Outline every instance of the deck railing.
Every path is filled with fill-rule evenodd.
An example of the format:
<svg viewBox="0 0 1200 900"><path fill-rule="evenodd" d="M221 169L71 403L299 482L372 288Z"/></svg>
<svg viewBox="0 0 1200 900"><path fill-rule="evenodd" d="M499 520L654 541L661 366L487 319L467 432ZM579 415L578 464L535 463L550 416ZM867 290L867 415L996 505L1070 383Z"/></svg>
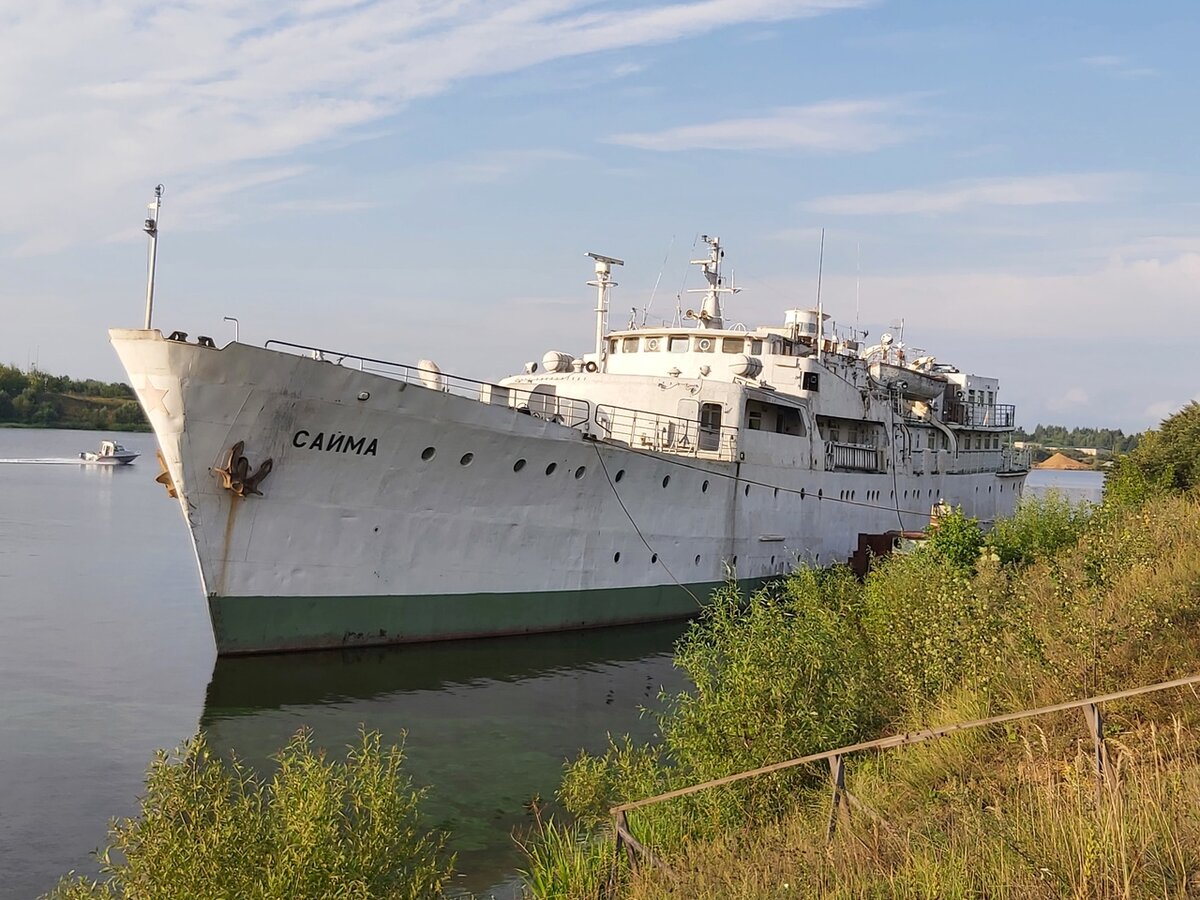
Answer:
<svg viewBox="0 0 1200 900"><path fill-rule="evenodd" d="M730 426L707 427L698 421L606 404L595 405L585 400L557 395L553 385L536 385L531 388L519 388L475 380L415 366L271 339L264 345L339 365L350 364L359 370L505 408L574 428L601 440L622 443L634 449L721 460L732 460L736 456L738 428Z"/></svg>
<svg viewBox="0 0 1200 900"><path fill-rule="evenodd" d="M519 412L576 428L585 427L591 420L592 405L586 400L555 395L542 386L531 388L517 388L476 380L410 365L270 339L264 346L269 349L275 347L339 365L346 365L347 361L359 370L496 406L508 407Z"/></svg>
<svg viewBox="0 0 1200 900"><path fill-rule="evenodd" d="M722 460L733 460L736 454L738 429L732 426L705 426L694 420L605 404L596 404L593 422L601 439L623 443L634 449L644 449L671 454Z"/></svg>
<svg viewBox="0 0 1200 900"><path fill-rule="evenodd" d="M884 472L884 455L882 450L872 445L856 444L825 441L825 470L848 470L872 472Z"/></svg>
<svg viewBox="0 0 1200 900"><path fill-rule="evenodd" d="M944 422L965 427L977 428L1004 429L1013 427L1015 422L1015 406L1010 404L992 404L957 401L950 401L946 403L942 418Z"/></svg>

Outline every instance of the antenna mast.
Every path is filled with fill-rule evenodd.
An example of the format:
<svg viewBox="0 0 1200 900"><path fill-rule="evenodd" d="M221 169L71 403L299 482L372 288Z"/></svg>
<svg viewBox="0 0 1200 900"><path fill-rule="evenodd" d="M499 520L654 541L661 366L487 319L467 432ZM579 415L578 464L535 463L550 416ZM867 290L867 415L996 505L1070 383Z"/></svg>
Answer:
<svg viewBox="0 0 1200 900"><path fill-rule="evenodd" d="M618 283L611 280L611 265L624 266L623 260L588 252L587 256L595 260L596 279L586 283L597 288L596 327L595 350L597 366L601 372L606 371L607 356L604 351L604 333L609 289Z"/></svg>
<svg viewBox="0 0 1200 900"><path fill-rule="evenodd" d="M705 295L701 309L698 314L689 311L686 317L698 319L698 327L708 329L719 329L724 328L720 295L738 293L737 289L725 286L720 275L720 262L724 255L719 237L704 235L700 235L700 240L710 245L710 255L708 259L692 260L692 264L700 266L709 286L704 289L690 289L687 293L701 293Z"/></svg>
<svg viewBox="0 0 1200 900"><path fill-rule="evenodd" d="M151 329L156 265L158 222L164 188L163 184L158 184L155 189L155 199L148 206L149 214L144 223L143 230L149 235L148 270L146 301L145 330Z"/></svg>
<svg viewBox="0 0 1200 900"><path fill-rule="evenodd" d="M818 318L817 327L818 331L817 336L817 359L818 363L822 362L824 330L823 321L823 310L821 296L821 290L823 267L823 259L824 227L821 230L818 273L817 292L817 306Z"/></svg>

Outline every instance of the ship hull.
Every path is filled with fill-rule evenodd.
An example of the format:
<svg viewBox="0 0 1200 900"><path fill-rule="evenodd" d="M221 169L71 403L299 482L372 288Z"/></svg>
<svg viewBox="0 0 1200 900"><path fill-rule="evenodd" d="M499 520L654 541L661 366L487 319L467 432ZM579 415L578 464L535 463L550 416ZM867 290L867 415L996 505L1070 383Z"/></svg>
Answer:
<svg viewBox="0 0 1200 900"><path fill-rule="evenodd" d="M219 653L230 654L445 639L594 627L686 616L727 579L751 586L803 563L846 562L861 534L925 527L931 504L943 499L986 521L1011 512L1021 485L987 472L868 473L831 471L755 454L752 440L735 460L681 458L589 439L580 430L490 403L316 359L237 344L221 349L165 340L157 331L113 330L111 338L158 438L163 461L191 534ZM229 489L230 454L245 456L245 475L270 469L244 497Z"/></svg>

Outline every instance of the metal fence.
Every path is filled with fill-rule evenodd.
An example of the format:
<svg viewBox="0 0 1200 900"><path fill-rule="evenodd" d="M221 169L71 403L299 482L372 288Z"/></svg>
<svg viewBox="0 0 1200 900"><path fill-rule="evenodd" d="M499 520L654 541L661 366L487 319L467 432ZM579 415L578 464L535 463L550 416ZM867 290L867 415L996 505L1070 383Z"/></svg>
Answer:
<svg viewBox="0 0 1200 900"><path fill-rule="evenodd" d="M845 756L868 750L884 750L923 742L968 730L1075 709L1082 709L1092 745L1093 763L1099 792L1104 785L1108 770L1101 705L1112 701L1200 683L1200 674L1182 678L1038 708L1016 711L986 718L954 723L880 738L773 764L613 807L610 812L613 817L618 848L624 847L631 865L636 867L638 855L669 873L670 869L634 836L628 820L628 813L634 810L735 782L813 763L825 762L829 765L832 792L829 818L826 831L827 839L832 838L839 818L847 817L852 806L869 814L875 815L845 788Z"/></svg>
<svg viewBox="0 0 1200 900"><path fill-rule="evenodd" d="M736 456L738 428L731 426L706 426L695 420L665 415L606 404L596 404L594 422L599 431L597 436L605 440L620 442L632 448L672 454L730 461Z"/></svg>
<svg viewBox="0 0 1200 900"><path fill-rule="evenodd" d="M1015 406L1008 404L992 404L950 401L946 403L942 418L945 422L966 427L989 428L1003 429L1013 427L1015 420Z"/></svg>
<svg viewBox="0 0 1200 900"><path fill-rule="evenodd" d="M825 446L825 470L849 470L871 472L884 472L884 455L882 450L872 445L855 444L826 441Z"/></svg>
<svg viewBox="0 0 1200 900"><path fill-rule="evenodd" d="M358 370L493 405L507 407L516 411L577 428L587 425L591 420L591 404L585 400L557 395L551 385L539 385L532 388L510 387L449 374L431 369L275 340L265 343L265 348L278 347L316 359L344 366L348 360Z"/></svg>

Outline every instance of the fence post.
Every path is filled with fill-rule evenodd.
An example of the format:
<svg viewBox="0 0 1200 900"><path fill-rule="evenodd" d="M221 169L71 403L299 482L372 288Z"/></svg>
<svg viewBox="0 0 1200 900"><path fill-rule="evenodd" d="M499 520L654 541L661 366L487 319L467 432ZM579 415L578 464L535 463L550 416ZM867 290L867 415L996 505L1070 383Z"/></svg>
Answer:
<svg viewBox="0 0 1200 900"><path fill-rule="evenodd" d="M637 868L637 855L633 846L625 839L625 835L630 833L626 812L623 810L617 814L617 841L618 847L624 846L631 871Z"/></svg>
<svg viewBox="0 0 1200 900"><path fill-rule="evenodd" d="M831 807L827 829L827 841L832 839L835 832L838 819L848 820L849 814L849 804L845 788L844 758L839 753L828 758L832 785Z"/></svg>
<svg viewBox="0 0 1200 900"><path fill-rule="evenodd" d="M1097 792L1098 798L1105 776L1105 764L1107 755L1103 731L1103 716L1098 704L1093 703L1084 706L1083 710L1093 745L1093 758L1097 782Z"/></svg>

